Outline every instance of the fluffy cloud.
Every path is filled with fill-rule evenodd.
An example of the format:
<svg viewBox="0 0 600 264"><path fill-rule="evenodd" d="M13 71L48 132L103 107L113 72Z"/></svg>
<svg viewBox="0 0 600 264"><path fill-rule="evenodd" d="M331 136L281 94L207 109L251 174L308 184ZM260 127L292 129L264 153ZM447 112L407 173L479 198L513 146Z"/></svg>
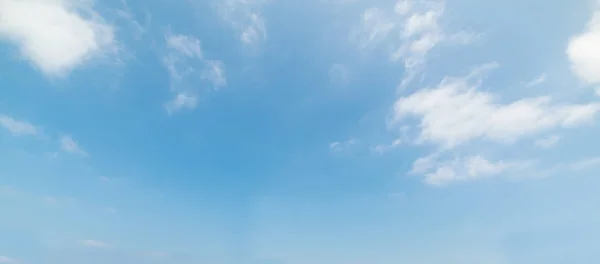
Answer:
<svg viewBox="0 0 600 264"><path fill-rule="evenodd" d="M596 84L600 83L600 49L597 47L600 47L600 11L596 11L587 26L586 30L582 33L572 38L569 42L566 52L571 62L572 69L579 78L586 83L591 84Z"/></svg>
<svg viewBox="0 0 600 264"><path fill-rule="evenodd" d="M82 64L91 58L115 51L116 42L113 27L105 22L94 10L91 1L61 0L2 0L0 4L0 39L5 39L17 45L23 57L27 59L45 74L51 76L64 76L76 67Z"/></svg>
<svg viewBox="0 0 600 264"><path fill-rule="evenodd" d="M600 104L595 103L585 104L561 104L555 103L547 96L527 98L508 103L500 103L496 95L479 89L480 80L475 80L481 70L476 70L473 74L462 78L445 78L437 87L421 90L408 96L400 98L395 102L391 123L399 123L409 117L416 117L420 122L419 126L420 132L419 141L439 144L445 148L452 148L475 139L483 139L502 142L512 142L523 137L534 135L543 131L561 127L572 127L593 121L594 116L600 109Z"/></svg>
<svg viewBox="0 0 600 264"><path fill-rule="evenodd" d="M453 182L469 181L496 176L511 170L516 170L525 168L528 164L521 162L506 162L502 161L492 162L480 156L471 156L464 159L455 159L450 161L438 162L435 156L429 156L417 160L413 165L412 172L417 173L424 174L424 181L428 184L437 186L441 186L449 184Z"/></svg>
<svg viewBox="0 0 600 264"><path fill-rule="evenodd" d="M33 125L29 123L22 121L16 120L8 116L2 115L0 115L0 126L4 127L7 130L12 134L15 135L36 135L37 133L37 128Z"/></svg>
<svg viewBox="0 0 600 264"><path fill-rule="evenodd" d="M221 2L219 9L222 19L228 23L239 35L240 41L247 47L257 48L258 45L266 40L267 34L265 22L262 12L263 6L268 2L265 0L226 0Z"/></svg>
<svg viewBox="0 0 600 264"><path fill-rule="evenodd" d="M361 25L352 35L362 48L373 47L391 47L390 59L394 61L403 60L407 73L402 85L406 85L423 69L427 54L435 47L441 43L460 44L469 44L478 36L464 31L452 34L445 33L439 21L444 13L444 1L419 1L399 0L391 12L380 8L373 7L363 11Z"/></svg>
<svg viewBox="0 0 600 264"><path fill-rule="evenodd" d="M65 135L60 138L61 149L65 152L76 155L87 157L88 153L82 148L79 145L71 136Z"/></svg>

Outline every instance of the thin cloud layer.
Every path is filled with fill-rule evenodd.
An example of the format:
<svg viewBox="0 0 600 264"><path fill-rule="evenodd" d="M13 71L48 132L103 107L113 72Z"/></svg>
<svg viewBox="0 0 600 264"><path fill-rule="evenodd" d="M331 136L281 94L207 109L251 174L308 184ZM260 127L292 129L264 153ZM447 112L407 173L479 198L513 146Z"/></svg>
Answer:
<svg viewBox="0 0 600 264"><path fill-rule="evenodd" d="M2 0L0 4L0 38L11 42L17 46L22 56L42 71L47 76L64 76L68 74L74 69L89 60L115 51L116 41L113 26L105 22L95 10L91 1L62 0Z"/></svg>

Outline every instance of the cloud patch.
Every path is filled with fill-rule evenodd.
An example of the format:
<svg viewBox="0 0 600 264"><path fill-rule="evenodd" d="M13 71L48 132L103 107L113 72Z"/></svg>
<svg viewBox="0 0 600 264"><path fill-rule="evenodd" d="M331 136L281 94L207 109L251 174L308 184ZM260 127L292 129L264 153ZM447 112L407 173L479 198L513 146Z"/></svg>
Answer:
<svg viewBox="0 0 600 264"><path fill-rule="evenodd" d="M38 129L33 125L27 122L18 120L5 115L0 115L0 126L7 130L12 134L17 136L28 135L30 136L38 134Z"/></svg>
<svg viewBox="0 0 600 264"><path fill-rule="evenodd" d="M229 24L238 35L238 37L242 44L252 49L256 50L260 44L267 40L267 34L266 23L262 13L263 7L269 2L266 0L225 0L220 2L219 11L222 18L225 22Z"/></svg>
<svg viewBox="0 0 600 264"><path fill-rule="evenodd" d="M175 94L173 98L164 104L166 110L170 115L184 109L190 110L196 108L198 103L199 85L202 81L210 83L215 91L227 85L225 70L225 65L222 61L205 59L200 40L192 36L179 34L177 35L170 34L165 37L165 41L167 46L167 53L163 58L163 63L166 68L169 75L170 87L171 92Z"/></svg>
<svg viewBox="0 0 600 264"><path fill-rule="evenodd" d="M479 35L464 31L453 33L446 33L439 19L445 14L445 3L441 1L421 1L401 0L396 2L392 12L378 7L367 8L362 14L360 26L351 34L351 38L362 48L371 48L382 47L386 48L392 61L402 61L406 70L405 78L401 84L401 87L409 84L415 76L421 72L425 66L427 55L432 49L443 43L459 45L463 45L471 43L477 39Z"/></svg>
<svg viewBox="0 0 600 264"><path fill-rule="evenodd" d="M45 75L55 77L62 77L68 74L74 69L93 58L108 54L116 50L116 42L113 26L104 21L100 15L94 10L93 1L59 0L2 0L0 4L0 38L9 41L17 46L22 56L42 71Z"/></svg>
<svg viewBox="0 0 600 264"><path fill-rule="evenodd" d="M584 82L588 84L596 84L600 83L600 49L597 47L600 47L600 9L595 11L584 32L571 38L566 49L566 53L571 63L571 67L574 73Z"/></svg>
<svg viewBox="0 0 600 264"><path fill-rule="evenodd" d="M431 185L438 186L442 186L457 182L462 182L478 180L497 176L507 172L526 168L528 165L524 162L520 162L490 161L480 155L476 155L461 159L456 159L448 161L438 161L436 156L430 156L419 159L413 164L412 172L415 173L423 174L425 183Z"/></svg>
<svg viewBox="0 0 600 264"><path fill-rule="evenodd" d="M89 156L89 155L72 137L68 135L64 135L60 139L61 150L67 153L85 157Z"/></svg>
<svg viewBox="0 0 600 264"><path fill-rule="evenodd" d="M596 103L580 104L566 104L554 103L550 96L527 98L507 103L501 103L497 95L480 89L481 81L477 70L467 77L455 78L446 77L437 87L422 89L408 96L399 98L394 105L391 122L393 124L400 123L409 117L415 117L419 123L420 133L418 141L438 144L445 148L452 148L476 139L483 139L491 141L510 143L524 137L531 136L551 129L572 127L592 122L600 108L600 104Z"/></svg>

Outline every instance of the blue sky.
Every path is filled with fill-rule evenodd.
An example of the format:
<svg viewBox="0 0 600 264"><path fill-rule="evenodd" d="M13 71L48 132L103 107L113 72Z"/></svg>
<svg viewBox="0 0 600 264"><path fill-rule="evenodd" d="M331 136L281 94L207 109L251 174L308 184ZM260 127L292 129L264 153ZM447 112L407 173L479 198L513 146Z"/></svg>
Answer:
<svg viewBox="0 0 600 264"><path fill-rule="evenodd" d="M297 264L304 263L391 263L455 264L596 263L600 256L600 193L600 143L597 139L600 101L600 3L596 1L356 0L322 0L300 1L266 0L145 1L133 0L0 0L0 263L88 264L105 263L184 264L207 263Z"/></svg>

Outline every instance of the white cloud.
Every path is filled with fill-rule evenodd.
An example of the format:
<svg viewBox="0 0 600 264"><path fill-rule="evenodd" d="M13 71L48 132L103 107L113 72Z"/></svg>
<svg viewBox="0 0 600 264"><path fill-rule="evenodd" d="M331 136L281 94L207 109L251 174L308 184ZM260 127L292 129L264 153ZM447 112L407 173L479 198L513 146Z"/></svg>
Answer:
<svg viewBox="0 0 600 264"><path fill-rule="evenodd" d="M16 120L8 116L4 115L0 115L0 126L4 127L7 130L12 134L15 135L36 135L37 133L37 128L33 125L27 122L23 121Z"/></svg>
<svg viewBox="0 0 600 264"><path fill-rule="evenodd" d="M596 167L600 166L600 157L591 157L593 158L584 159L579 161L573 162L570 166L572 170L580 171L581 170L585 170Z"/></svg>
<svg viewBox="0 0 600 264"><path fill-rule="evenodd" d="M549 136L537 139L535 142L535 146L539 147L540 148L546 149L550 148L554 146L560 141L561 137L557 135L551 135Z"/></svg>
<svg viewBox="0 0 600 264"><path fill-rule="evenodd" d="M396 148L402 144L402 140L400 139L395 139L392 143L385 145L378 145L373 148L374 151L380 154L382 154L387 151L392 149Z"/></svg>
<svg viewBox="0 0 600 264"><path fill-rule="evenodd" d="M222 61L214 60L210 60L206 62L206 68L203 74L203 78L209 80L212 84L215 89L218 89L223 86L226 86L227 82L226 78L225 77L225 66L223 62Z"/></svg>
<svg viewBox="0 0 600 264"><path fill-rule="evenodd" d="M437 186L441 186L456 182L477 180L496 176L511 170L523 169L527 164L522 162L506 162L502 161L492 162L480 156L471 156L464 159L458 159L442 162L437 161L433 156L418 159L413 165L412 172L416 173L423 174L425 183Z"/></svg>
<svg viewBox="0 0 600 264"><path fill-rule="evenodd" d="M599 87L595 89L595 92L596 96L600 97L600 87Z"/></svg>
<svg viewBox="0 0 600 264"><path fill-rule="evenodd" d="M167 46L170 48L179 52L179 54L189 57L195 57L200 59L204 56L201 48L201 44L199 40L195 38L190 36L180 35L170 35L166 37Z"/></svg>
<svg viewBox="0 0 600 264"><path fill-rule="evenodd" d="M93 240L81 240L83 241L79 241L79 244L83 246L97 248L108 248L111 246L106 243L101 241Z"/></svg>
<svg viewBox="0 0 600 264"><path fill-rule="evenodd" d="M265 0L226 0L220 2L219 11L223 20L225 21L239 34L239 38L242 43L248 47L257 48L258 45L266 40L267 34L265 19L262 15L263 6L268 2Z"/></svg>
<svg viewBox="0 0 600 264"><path fill-rule="evenodd" d="M340 142L341 141L336 141L329 144L329 148L333 151L340 151L345 150L349 148L357 143L357 140L353 138L348 139L348 140Z"/></svg>
<svg viewBox="0 0 600 264"><path fill-rule="evenodd" d="M164 104L166 111L170 114L186 109L190 110L196 108L198 101L198 84L203 80L208 81L216 91L227 84L225 73L225 65L222 61L216 60L207 60L204 58L200 40L192 36L182 35L167 35L165 38L168 50L163 59L163 62L168 71L170 82L170 89L174 94L174 98Z"/></svg>
<svg viewBox="0 0 600 264"><path fill-rule="evenodd" d="M547 76L545 73L538 76L525 84L525 87L529 88L537 86L546 82Z"/></svg>
<svg viewBox="0 0 600 264"><path fill-rule="evenodd" d="M582 33L571 38L568 44L566 51L568 57L571 63L571 67L575 74L584 82L590 84L596 84L600 83L600 49L597 47L600 47L600 10L597 10L588 24L586 30Z"/></svg>
<svg viewBox="0 0 600 264"><path fill-rule="evenodd" d="M386 40L388 36L397 25L395 21L387 17L387 14L382 10L378 8L369 8L363 12L361 19L361 26L356 34L359 42L359 45L363 48L375 46Z"/></svg>
<svg viewBox="0 0 600 264"><path fill-rule="evenodd" d="M65 135L66 136L62 136L60 140L61 148L63 151L68 153L86 157L88 156L88 153L82 148L79 145L71 136Z"/></svg>
<svg viewBox="0 0 600 264"><path fill-rule="evenodd" d="M15 259L10 258L5 256L0 256L0 263L3 264L14 264L21 263L21 262Z"/></svg>
<svg viewBox="0 0 600 264"><path fill-rule="evenodd" d="M105 22L94 9L92 1L64 0L1 0L0 5L0 39L5 39L17 45L23 57L30 61L45 74L51 76L63 76L92 58L116 51L116 43L113 27Z"/></svg>
<svg viewBox="0 0 600 264"><path fill-rule="evenodd" d="M473 82L474 78L481 74L482 69L477 69L469 76L461 78L445 78L436 88L422 89L408 96L399 98L394 105L391 124L399 123L409 117L416 117L420 122L420 130L419 141L439 144L446 148L452 148L458 145L477 139L485 139L493 141L510 142L548 130L563 127L571 127L591 122L600 108L600 104L595 103L585 104L554 104L549 96L522 99L509 103L500 103L496 95L486 91L480 91L479 87L481 80Z"/></svg>
<svg viewBox="0 0 600 264"><path fill-rule="evenodd" d="M173 99L167 102L166 102L164 106L168 113L172 114L179 111L179 110L186 109L190 110L195 108L197 105L197 96L189 94L183 93L178 93Z"/></svg>
<svg viewBox="0 0 600 264"><path fill-rule="evenodd" d="M351 37L356 40L361 48L376 47L391 47L390 59L394 61L402 60L407 72L401 86L404 86L411 82L413 78L423 70L427 55L432 49L442 43L461 45L469 44L479 37L464 30L453 34L446 33L440 23L440 19L445 12L444 1L416 1L400 0L396 4L392 12L376 7L369 8L363 12L361 24L358 29L353 32Z"/></svg>

